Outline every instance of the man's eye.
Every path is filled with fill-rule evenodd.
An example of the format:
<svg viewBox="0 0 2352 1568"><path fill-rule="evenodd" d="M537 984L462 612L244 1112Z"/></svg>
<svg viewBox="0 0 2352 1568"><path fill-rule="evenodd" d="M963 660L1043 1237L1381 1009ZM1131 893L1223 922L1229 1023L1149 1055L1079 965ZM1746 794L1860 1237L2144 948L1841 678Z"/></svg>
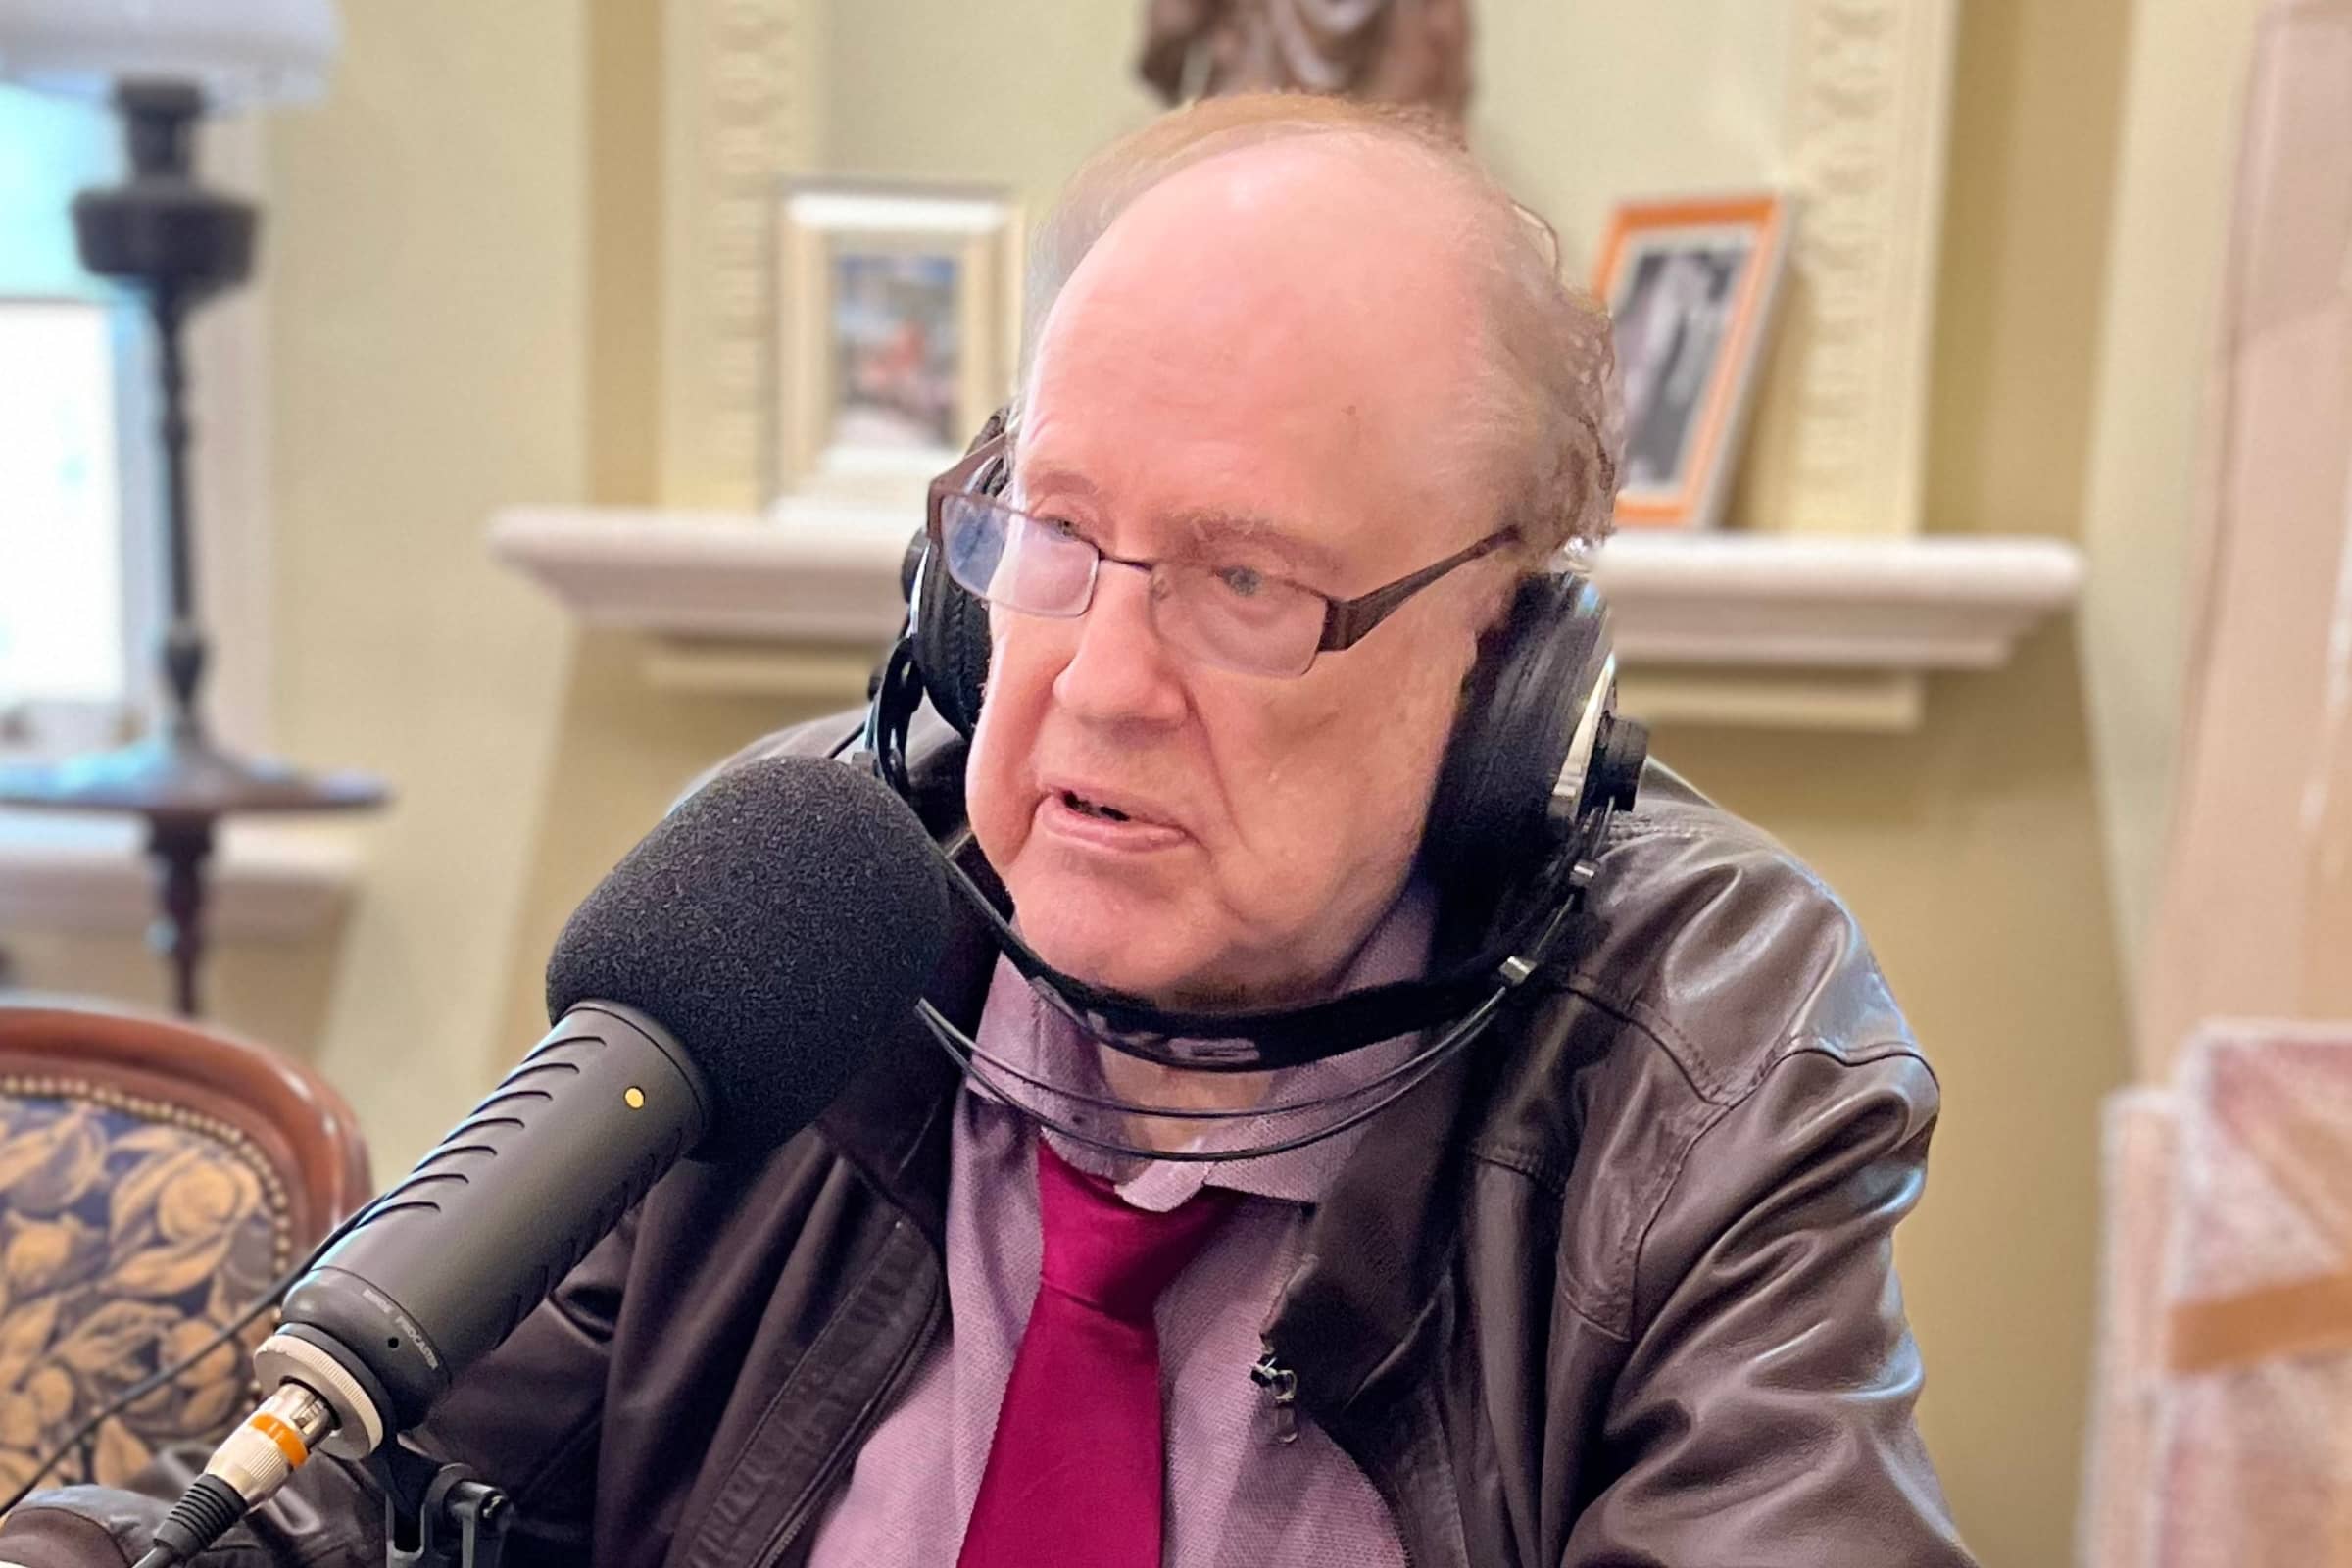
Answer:
<svg viewBox="0 0 2352 1568"><path fill-rule="evenodd" d="M1065 518L1038 518L1038 522L1045 530L1056 538L1074 541L1083 541L1084 536L1075 522Z"/></svg>
<svg viewBox="0 0 2352 1568"><path fill-rule="evenodd" d="M1228 565L1215 568L1213 574L1216 580L1233 595L1242 598L1254 598L1265 586L1265 577L1254 568L1239 565Z"/></svg>

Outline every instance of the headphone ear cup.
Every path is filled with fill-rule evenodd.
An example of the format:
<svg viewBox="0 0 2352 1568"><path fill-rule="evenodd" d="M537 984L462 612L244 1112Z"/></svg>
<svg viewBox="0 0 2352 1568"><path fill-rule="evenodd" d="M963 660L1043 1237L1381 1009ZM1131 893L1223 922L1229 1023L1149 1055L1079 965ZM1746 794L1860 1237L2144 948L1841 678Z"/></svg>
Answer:
<svg viewBox="0 0 2352 1568"><path fill-rule="evenodd" d="M1588 705L1607 699L1599 687L1609 652L1605 609L1596 590L1582 577L1545 572L1522 583L1506 614L1483 641L1439 775L1421 850L1424 865L1439 883L1503 882L1548 846L1552 792L1566 766Z"/></svg>
<svg viewBox="0 0 2352 1568"><path fill-rule="evenodd" d="M912 656L926 695L937 711L964 738L970 739L979 719L990 660L990 626L986 603L955 581L929 546L927 535L914 570L911 589ZM1001 450L986 461L969 487L972 493L1001 497L1010 482L1010 466ZM1005 416L1002 409L992 416L973 444L975 449L1004 437Z"/></svg>
<svg viewBox="0 0 2352 1568"><path fill-rule="evenodd" d="M938 712L963 737L970 738L978 721L989 667L990 638L987 605L954 580L928 549L915 572L913 657L925 693Z"/></svg>

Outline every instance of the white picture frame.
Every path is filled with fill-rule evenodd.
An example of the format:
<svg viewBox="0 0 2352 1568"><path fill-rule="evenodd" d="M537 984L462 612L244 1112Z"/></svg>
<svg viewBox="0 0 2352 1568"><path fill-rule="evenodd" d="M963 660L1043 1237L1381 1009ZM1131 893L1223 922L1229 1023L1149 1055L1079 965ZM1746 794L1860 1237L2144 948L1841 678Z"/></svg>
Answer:
<svg viewBox="0 0 2352 1568"><path fill-rule="evenodd" d="M987 416L1010 396L1019 333L1021 218L1007 194L989 186L798 178L783 184L776 215L775 387L769 492L778 504L797 498L916 506L929 479L952 466Z"/></svg>

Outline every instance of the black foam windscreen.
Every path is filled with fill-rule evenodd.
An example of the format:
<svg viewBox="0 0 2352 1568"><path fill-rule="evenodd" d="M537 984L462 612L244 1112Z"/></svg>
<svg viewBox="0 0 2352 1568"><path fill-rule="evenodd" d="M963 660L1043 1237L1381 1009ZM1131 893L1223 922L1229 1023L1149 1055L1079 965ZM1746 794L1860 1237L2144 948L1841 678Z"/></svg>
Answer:
<svg viewBox="0 0 2352 1568"><path fill-rule="evenodd" d="M839 762L797 757L762 760L733 767L681 804L617 864L572 914L550 956L546 994L551 1022L585 1001L624 1003L663 1026L703 1072L715 1102L715 1125L696 1153L728 1161L761 1152L808 1124L838 1095L883 1033L910 1015L947 941L949 919L944 871L926 831L907 806L871 776Z"/></svg>

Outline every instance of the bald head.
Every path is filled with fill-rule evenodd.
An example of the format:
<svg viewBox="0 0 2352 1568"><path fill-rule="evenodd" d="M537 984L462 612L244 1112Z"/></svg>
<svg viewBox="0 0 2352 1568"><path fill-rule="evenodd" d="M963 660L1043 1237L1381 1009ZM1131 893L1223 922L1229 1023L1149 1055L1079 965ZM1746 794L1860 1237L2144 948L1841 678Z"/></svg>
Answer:
<svg viewBox="0 0 2352 1568"><path fill-rule="evenodd" d="M1244 147L1188 167L1143 194L1111 223L1075 269L1036 337L1026 398L1030 430L1055 418L1077 381L1098 419L1111 398L1135 439L1241 419L1279 430L1306 462L1379 470L1418 519L1461 510L1465 527L1490 515L1499 501L1482 473L1475 429L1463 414L1476 400L1485 362L1481 302L1462 237L1471 220L1457 189L1397 148L1328 137Z"/></svg>
<svg viewBox="0 0 2352 1568"><path fill-rule="evenodd" d="M1608 528L1621 426L1606 315L1559 281L1550 233L1485 173L1445 124L1412 112L1314 96L1257 95L1209 100L1164 118L1105 150L1078 172L1042 227L1031 265L1022 404L1032 403L1048 339L1066 340L1077 320L1060 307L1086 273L1089 333L1189 322L1244 326L1228 365L1252 354L1252 373L1273 369L1309 345L1345 364L1364 397L1396 383L1430 416L1410 430L1428 467L1419 484L1482 493L1490 521L1519 530L1528 567L1563 544L1596 545ZM1123 253L1108 276L1134 322L1113 319L1095 264L1099 253Z"/></svg>

